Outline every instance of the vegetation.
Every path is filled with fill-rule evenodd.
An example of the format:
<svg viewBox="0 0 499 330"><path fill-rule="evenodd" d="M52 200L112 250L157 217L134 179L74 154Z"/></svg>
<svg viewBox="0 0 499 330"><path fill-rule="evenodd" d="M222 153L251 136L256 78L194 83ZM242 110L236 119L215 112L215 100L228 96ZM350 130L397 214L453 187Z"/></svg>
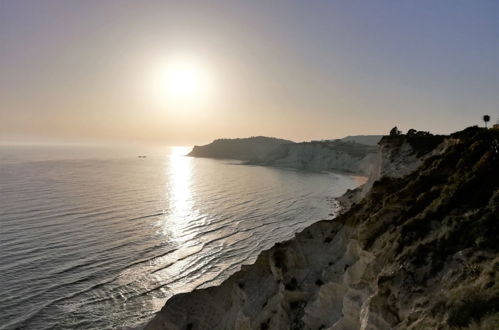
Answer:
<svg viewBox="0 0 499 330"><path fill-rule="evenodd" d="M409 143L418 156L421 156L433 150L444 140L446 136L440 135L434 135L426 131L418 131L414 129L409 130L406 135L402 134L399 130L394 131L396 127L393 128L389 136L383 137L380 143L384 144L383 143L391 145L391 147L395 149L405 143Z"/></svg>
<svg viewBox="0 0 499 330"><path fill-rule="evenodd" d="M399 129L395 126L396 127L393 127L390 131L389 135L391 136L395 136L400 135L402 134L400 130L397 130Z"/></svg>
<svg viewBox="0 0 499 330"><path fill-rule="evenodd" d="M380 290L377 298L389 305L395 298L400 305L405 297L418 297L425 300L428 308L419 308L419 312L404 321L407 327L416 320L430 329L441 326L460 328L486 325L499 317L499 153L499 132L476 127L472 127L451 135L456 142L443 153L428 158L419 170L403 178L384 178L374 184L370 194L361 202L340 218L359 229L359 238L364 247L378 257L380 269L400 269L379 279ZM429 150L442 141L443 137L428 135L418 135L413 131L405 136L384 137L392 142L408 141L420 152ZM399 298L394 297L391 287L397 289Z"/></svg>
<svg viewBox="0 0 499 330"><path fill-rule="evenodd" d="M270 250L261 254L254 265L245 267L218 287L198 290L194 293L175 296L167 303L165 311L154 322L158 324L172 315L189 315L196 309L205 314L206 309L196 302L215 301L228 302L217 309L233 308L241 315L263 315L250 327L272 330L278 324L289 329L308 329L306 312L319 295L335 283L355 292L357 302L349 301L352 313L345 318L348 322L357 320L362 306L368 307L369 327L375 323L384 328L409 329L496 329L499 318L499 164L499 130L472 127L445 137L414 130L386 137L381 142L388 152L395 152L399 146L412 145L416 153L426 154L425 160L417 170L401 178L384 177L374 183L368 195L335 220L316 223L288 242L278 243ZM347 245L339 245L340 250L345 246L349 259L338 259L336 242L347 244L345 237L356 246L351 252ZM215 328L225 317L224 312L205 319ZM329 320L318 319L313 329L330 327ZM342 280L358 276L359 282L346 283ZM340 228L347 229L337 241L336 236ZM358 243L364 251L355 252ZM175 306L168 315L168 306ZM191 320L182 318L184 325ZM358 302L359 312L354 310ZM246 309L254 314L245 314Z"/></svg>
<svg viewBox="0 0 499 330"><path fill-rule="evenodd" d="M282 144L292 144L295 142L276 138L257 136L256 137L229 139L218 139L207 145L201 146L195 146L188 156L199 157L222 158L228 159L249 160L255 160L263 158Z"/></svg>
<svg viewBox="0 0 499 330"><path fill-rule="evenodd" d="M485 115L483 117L483 121L485 122L485 126L487 129L487 124L490 120L490 116L489 115Z"/></svg>

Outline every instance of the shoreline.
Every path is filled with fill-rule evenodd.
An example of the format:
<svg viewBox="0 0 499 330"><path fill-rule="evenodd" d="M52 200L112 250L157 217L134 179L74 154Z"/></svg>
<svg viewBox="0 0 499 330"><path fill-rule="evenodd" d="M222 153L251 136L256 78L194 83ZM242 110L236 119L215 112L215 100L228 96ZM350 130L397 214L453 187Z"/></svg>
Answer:
<svg viewBox="0 0 499 330"><path fill-rule="evenodd" d="M225 282L232 281L232 277L238 277L240 272L246 272L250 267L254 267L260 262L261 258L265 258L272 251L282 245L293 241L298 237L300 237L313 226L317 226L321 223L335 223L337 218L346 211L347 205L344 205L341 198L347 194L352 189L347 189L341 196L335 197L326 197L326 201L330 203L327 218L318 219L300 230L294 233L293 236L276 242L271 246L259 252L251 263L242 263L237 271L230 275L220 283L214 285L176 294L169 298L165 303L165 307L170 300L174 299L178 296L209 290L223 286ZM361 176L355 176L345 173L340 173L329 171L321 171L321 173L328 174L337 174L347 176L352 178L359 184L353 189L356 190L364 184L367 180L367 177ZM141 324L130 327L124 328L121 330L146 330L151 322L152 322L161 311L160 309L150 320ZM288 168L292 170L299 170L292 168ZM342 226L344 224L337 223Z"/></svg>

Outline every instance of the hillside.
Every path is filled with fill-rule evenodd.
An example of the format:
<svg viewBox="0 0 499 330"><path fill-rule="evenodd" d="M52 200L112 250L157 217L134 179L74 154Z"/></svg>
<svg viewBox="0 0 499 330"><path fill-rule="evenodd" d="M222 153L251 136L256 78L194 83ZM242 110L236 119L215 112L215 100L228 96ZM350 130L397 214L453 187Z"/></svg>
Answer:
<svg viewBox="0 0 499 330"><path fill-rule="evenodd" d="M367 175L370 171L377 153L377 147L350 142L336 141L315 141L280 145L257 163L261 165L284 167L318 171L330 170L343 171L358 174Z"/></svg>
<svg viewBox="0 0 499 330"><path fill-rule="evenodd" d="M173 296L145 329L437 329L495 329L499 321L499 177L499 131L470 128L441 139L409 140L407 136L388 137L381 141L379 162L374 175L378 177L364 197L334 221L321 221L307 228L292 239L261 253L254 265L245 266L219 286ZM406 158L418 156L421 162L420 166L410 171L393 165Z"/></svg>
<svg viewBox="0 0 499 330"><path fill-rule="evenodd" d="M356 143L352 141L344 142L340 140L328 141L318 141L295 143L291 141L274 138L262 137L252 137L239 139L218 139L205 146L195 146L188 156L233 159L247 161L247 164L293 168L305 170L322 171L328 170L349 172L355 174L366 175L371 171L371 167L377 153L377 147Z"/></svg>
<svg viewBox="0 0 499 330"><path fill-rule="evenodd" d="M352 136L347 136L341 139L340 140L340 141L345 142L353 142L367 145L376 146L379 142L382 139L383 135L356 135Z"/></svg>
<svg viewBox="0 0 499 330"><path fill-rule="evenodd" d="M270 152L280 145L285 144L290 144L295 143L292 141L268 137L259 136L255 137L230 139L218 139L209 144L202 146L195 146L188 155L194 157L203 157L228 159L247 160L257 160L263 158Z"/></svg>

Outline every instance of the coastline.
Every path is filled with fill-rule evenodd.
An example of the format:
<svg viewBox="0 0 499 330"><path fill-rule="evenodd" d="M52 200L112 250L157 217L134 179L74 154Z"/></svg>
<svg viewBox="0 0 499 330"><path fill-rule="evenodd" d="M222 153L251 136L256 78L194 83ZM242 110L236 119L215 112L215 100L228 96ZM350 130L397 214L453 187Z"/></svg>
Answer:
<svg viewBox="0 0 499 330"><path fill-rule="evenodd" d="M335 197L326 197L326 199L329 203L328 217L316 220L301 230L297 232L291 237L276 242L271 246L263 250L253 258L252 262L241 264L238 270L220 283L186 292L177 294L171 297L166 303L176 296L181 295L188 294L199 291L207 290L218 287L222 285L233 277L247 269L252 267L256 264L260 263L261 258L266 258L265 256L277 246L293 240L300 235L311 226L321 223L334 222L337 217L344 212L345 207L340 198L349 190L347 189L341 196ZM359 184L366 181L367 178L360 176L350 175L352 174L338 171L319 171L321 172L303 170L292 168L287 168L290 170L297 171L305 171L313 173L336 174L347 176L349 177ZM150 329L148 326L153 319L143 323L129 327L123 328L123 330L141 330ZM361 185L357 185L355 189L361 188ZM277 166L274 168L283 169L287 169ZM256 165L260 167L264 165ZM275 166L267 166L271 168Z"/></svg>
<svg viewBox="0 0 499 330"><path fill-rule="evenodd" d="M478 320L488 328L499 318L496 301L499 296L499 287L492 282L495 275L491 270L492 264L497 264L496 236L490 232L498 210L497 197L498 176L491 180L498 164L497 150L490 143L496 133L472 128L450 135L445 141L439 136L423 145L424 149L412 148L410 137L399 136L382 141L379 167L375 167L368 181L367 192L364 185L349 191L336 200L342 207L340 215L334 219L315 222L290 238L261 252L253 265L245 265L219 285L173 296L147 325L145 330L180 329L326 329L330 330L349 329L431 328L462 327ZM473 307L462 303L463 293L478 292L473 298L483 309L477 314ZM463 281L463 276L469 276L466 266L472 263L484 271L475 273L477 281ZM473 191L465 188L475 183L478 177L481 181L483 199L472 198ZM456 213L463 209L481 208L482 212L469 212L463 217L454 217ZM440 184L428 191L428 178L439 178ZM435 221L434 215L443 207L446 211L442 220ZM467 197L456 203L455 197L463 194ZM428 231L423 225L430 222L434 226ZM476 239L480 240L482 248L476 245ZM462 159L456 167L455 158ZM408 168L405 162L415 165ZM472 229L475 234L466 236Z"/></svg>
<svg viewBox="0 0 499 330"><path fill-rule="evenodd" d="M309 225L303 229L297 232L291 237L275 243L270 247L260 252L251 263L243 263L238 270L220 283L212 286L195 289L191 291L177 294L171 297L165 304L165 306L173 299L178 296L183 296L197 292L201 292L218 288L218 287L228 285L225 283L232 283L237 282L241 275L241 273L245 273L250 269L268 261L270 253L275 249L291 242L304 235L309 235L303 233L312 230L309 228L316 226L323 226L323 224L331 223L335 223L341 227L345 225L336 222L336 220L349 206L341 199L351 190L347 189L341 196L328 198L331 203L329 217L324 219L319 219ZM360 189L363 183L367 182L367 177L352 174L338 171L319 171L325 174L336 174L348 176L358 183L358 184L354 190ZM125 330L140 330L157 329L153 326L152 328L150 325L154 318L149 321L133 327L122 329ZM290 168L288 169L303 171L295 168ZM284 169L278 166L269 166L273 167ZM257 165L261 167L265 165ZM313 173L314 171L307 171Z"/></svg>

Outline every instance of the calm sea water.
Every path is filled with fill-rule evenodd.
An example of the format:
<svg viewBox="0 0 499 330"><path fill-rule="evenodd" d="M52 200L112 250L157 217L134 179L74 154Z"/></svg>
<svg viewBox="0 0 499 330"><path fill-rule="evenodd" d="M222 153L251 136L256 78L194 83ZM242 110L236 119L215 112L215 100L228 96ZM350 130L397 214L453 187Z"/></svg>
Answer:
<svg viewBox="0 0 499 330"><path fill-rule="evenodd" d="M334 174L311 173L282 169L242 165L226 160L198 159L181 156L189 149L179 148L155 150L115 150L83 148L39 147L0 147L0 321L0 329L115 329L142 323L151 318L173 294L219 283L245 263L251 263L262 250L271 247L275 242L284 240L313 222L331 217L332 207L331 199L358 184L352 177ZM142 153L148 158L137 158Z"/></svg>

